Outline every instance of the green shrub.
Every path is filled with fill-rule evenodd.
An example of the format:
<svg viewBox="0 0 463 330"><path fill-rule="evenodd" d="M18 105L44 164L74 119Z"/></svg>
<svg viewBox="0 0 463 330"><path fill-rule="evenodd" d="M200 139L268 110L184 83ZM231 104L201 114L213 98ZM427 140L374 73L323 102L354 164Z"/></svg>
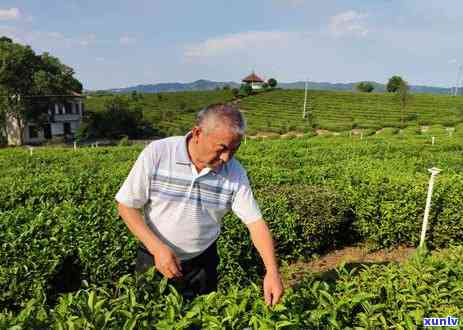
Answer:
<svg viewBox="0 0 463 330"><path fill-rule="evenodd" d="M345 228L347 222L345 202L336 192L329 188L323 187L300 185L280 186L271 186L258 190L256 193L264 218L267 219L277 242L277 253L287 259L293 259L303 257L311 253L318 253L339 243L341 230Z"/></svg>
<svg viewBox="0 0 463 330"><path fill-rule="evenodd" d="M128 136L123 136L125 137L121 138L118 144L118 146L129 146L130 144Z"/></svg>
<svg viewBox="0 0 463 330"><path fill-rule="evenodd" d="M264 217L272 233L275 242L278 259L287 261L308 258L315 253L320 253L331 247L340 245L352 239L348 229L351 219L342 198L332 189L314 186L296 185L271 186L256 190L255 194ZM218 242L221 263L219 269L221 276L221 284L224 288L232 283L246 283L251 280L258 281L264 271L262 261L253 247L245 226L233 215L227 215L224 219L224 227Z"/></svg>
<svg viewBox="0 0 463 330"><path fill-rule="evenodd" d="M387 135L394 135L398 134L399 130L397 127L385 127L383 130L382 134Z"/></svg>
<svg viewBox="0 0 463 330"><path fill-rule="evenodd" d="M303 132L306 135L310 137L311 136L315 136L317 135L312 127L304 127Z"/></svg>
<svg viewBox="0 0 463 330"><path fill-rule="evenodd" d="M455 175L439 180L438 176L431 205L433 211L429 220L428 245L433 248L447 247L454 244L460 244L463 240L463 177Z"/></svg>
<svg viewBox="0 0 463 330"><path fill-rule="evenodd" d="M249 136L253 136L257 134L257 130L255 129L247 129L246 131L246 135Z"/></svg>

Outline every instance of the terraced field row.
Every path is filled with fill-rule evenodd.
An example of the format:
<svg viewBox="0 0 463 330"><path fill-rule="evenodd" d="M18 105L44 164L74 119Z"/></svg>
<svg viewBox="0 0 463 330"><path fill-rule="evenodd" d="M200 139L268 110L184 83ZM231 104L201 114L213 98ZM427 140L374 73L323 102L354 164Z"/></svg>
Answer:
<svg viewBox="0 0 463 330"><path fill-rule="evenodd" d="M421 124L439 124L454 125L463 120L463 99L444 96L413 95L402 112L397 96L386 94L363 94L332 92L314 92L309 92L307 109L311 115L311 125L324 126L343 128L351 126L379 128L385 126L390 126ZM301 128L304 95L303 91L273 91L275 92L248 97L242 101L241 107L246 113L246 117L254 119L249 121L251 128L266 128L264 117L273 121L282 118L280 126L295 125Z"/></svg>
<svg viewBox="0 0 463 330"><path fill-rule="evenodd" d="M281 134L290 131L308 132L314 128L319 128L337 131L343 131L355 128L364 128L379 129L383 127L396 127L440 124L446 126L454 126L463 121L463 97L455 97L440 95L419 94L411 95L405 108L401 108L400 102L396 95L386 94L372 94L345 92L319 91L309 91L307 109L308 115L303 120L302 115L304 99L304 91L298 90L276 90L243 98L240 102L240 109L244 112L248 125L248 135L253 135L259 132L275 132ZM206 92L187 92L152 94L145 94L134 99L130 95L125 96L132 107L142 108L145 119L151 122L167 135L174 135L183 134L191 128L198 110L207 105L220 102L226 102L232 100L232 93L228 91L210 91ZM89 99L87 105L89 109L101 110L108 96Z"/></svg>

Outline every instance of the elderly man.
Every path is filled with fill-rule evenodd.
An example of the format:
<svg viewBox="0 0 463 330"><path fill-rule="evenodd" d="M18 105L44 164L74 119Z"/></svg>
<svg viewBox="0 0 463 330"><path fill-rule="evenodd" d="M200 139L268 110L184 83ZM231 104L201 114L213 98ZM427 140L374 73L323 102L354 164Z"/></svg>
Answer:
<svg viewBox="0 0 463 330"><path fill-rule="evenodd" d="M141 272L155 265L156 269L173 282L185 296L208 293L217 289L217 268L219 260L215 242L219 235L221 219L231 209L248 228L254 245L260 254L266 267L266 273L263 285L266 304L277 304L283 292L283 288L274 251L272 237L253 196L245 170L233 156L238 149L244 133L244 119L239 110L229 105L217 104L203 109L198 115L196 126L184 137L171 137L154 141L143 150L116 196L119 213L129 229L142 243L138 252L136 270ZM139 211L144 208L144 215Z"/></svg>

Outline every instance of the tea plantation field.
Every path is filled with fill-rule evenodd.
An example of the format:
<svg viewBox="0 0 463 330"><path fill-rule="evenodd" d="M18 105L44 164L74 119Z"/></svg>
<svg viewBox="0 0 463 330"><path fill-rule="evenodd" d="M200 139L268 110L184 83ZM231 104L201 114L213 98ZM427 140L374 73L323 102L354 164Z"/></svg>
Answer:
<svg viewBox="0 0 463 330"><path fill-rule="evenodd" d="M402 108L397 95L386 93L362 93L327 91L309 91L307 107L309 114L304 120L302 116L304 96L304 90L274 90L246 97L237 101L245 115L248 125L247 135L255 135L260 132L283 134L289 132L307 132L315 128L325 129L340 132L356 128L376 130L386 127L401 127L439 125L446 127L453 127L463 122L463 97L453 97L445 95L413 94L409 97L405 108ZM143 109L143 117L168 135L183 134L190 129L198 110L207 105L219 102L228 102L234 99L231 91L205 91L203 92L182 92L155 94L144 94L134 99L129 95L122 95L132 107ZM100 111L109 96L92 97L86 100L86 109Z"/></svg>
<svg viewBox="0 0 463 330"><path fill-rule="evenodd" d="M125 94L120 94L119 97L125 99L132 108L142 109L144 120L152 123L163 133L167 136L179 134L183 134L191 129L191 124L195 121L185 122L184 118L194 117L197 112L202 108L208 105L216 103L225 103L233 100L233 93L229 90L222 90L220 91L175 92L151 94L139 94L135 97ZM105 102L113 98L113 96L103 95L92 95L87 98L85 102L86 109L90 111L100 111L104 109Z"/></svg>
<svg viewBox="0 0 463 330"><path fill-rule="evenodd" d="M298 90L277 90L269 93L264 93L243 99L240 105L245 112L251 131L271 131L279 133L290 131L303 131L310 127L316 127L336 131L342 131L354 128L364 128L377 129L385 127L396 127L440 124L444 126L454 126L463 121L463 98L443 95L414 94L409 97L406 105L403 109L397 95L388 93L363 93L320 91L309 91L308 95L307 110L311 114L302 120L302 114L304 98L304 91Z"/></svg>
<svg viewBox="0 0 463 330"><path fill-rule="evenodd" d="M390 263L340 266L334 278L328 279L320 274L308 274L295 286L287 289L282 302L274 307L267 307L262 299L261 282L264 267L252 246L246 229L234 215L226 215L218 245L221 259L219 292L185 301L153 271L141 276L133 275L137 243L116 213L114 197L142 147L84 148L80 149L36 148L32 156L24 149L0 149L0 328L113 329L157 328L162 329L238 329L375 328L412 329L422 326L425 317L463 317L463 130L458 129L450 136L443 126L436 126L423 133L410 128L399 133L393 129L372 136L351 136L305 137L296 139L250 140L240 148L237 157L246 168L262 211L274 235L280 263L306 260L337 247L364 242L375 248L390 247L401 244L417 247L423 217L430 167L435 166L443 169L435 184L427 245L430 252L422 251L404 264ZM431 145L431 136L436 136L435 145Z"/></svg>

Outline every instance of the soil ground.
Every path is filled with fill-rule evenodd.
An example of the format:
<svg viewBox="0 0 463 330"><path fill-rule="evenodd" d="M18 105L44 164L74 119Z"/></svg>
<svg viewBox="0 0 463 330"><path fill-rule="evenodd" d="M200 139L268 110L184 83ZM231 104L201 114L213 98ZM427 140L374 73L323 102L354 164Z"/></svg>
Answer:
<svg viewBox="0 0 463 330"><path fill-rule="evenodd" d="M291 137L303 137L304 135L304 133L296 131L290 131L284 134L281 134L280 138Z"/></svg>
<svg viewBox="0 0 463 330"><path fill-rule="evenodd" d="M330 133L330 131L329 130L321 129L315 129L316 134L319 135L325 135Z"/></svg>
<svg viewBox="0 0 463 330"><path fill-rule="evenodd" d="M362 264L373 264L371 263L382 264L392 262L403 262L409 258L416 249L411 247L400 246L390 249L385 249L373 252L369 252L367 246L356 246L352 247L347 247L337 250L335 250L312 261L304 262L298 262L282 267L283 280L285 287L290 287L298 283L303 276L312 273L317 273L322 275L322 277L330 277L335 275L335 269L343 263Z"/></svg>
<svg viewBox="0 0 463 330"><path fill-rule="evenodd" d="M422 125L421 128L421 132L427 132L429 130L430 126L424 125Z"/></svg>

